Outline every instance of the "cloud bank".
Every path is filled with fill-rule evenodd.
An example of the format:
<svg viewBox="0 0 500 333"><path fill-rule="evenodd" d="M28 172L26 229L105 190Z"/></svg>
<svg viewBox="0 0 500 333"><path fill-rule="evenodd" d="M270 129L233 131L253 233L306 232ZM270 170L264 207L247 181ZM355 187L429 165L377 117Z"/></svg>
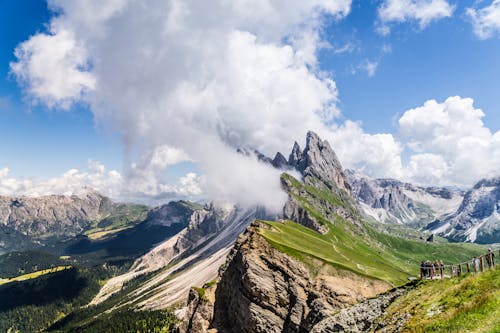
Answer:
<svg viewBox="0 0 500 333"><path fill-rule="evenodd" d="M340 19L350 12L350 0L319 0L295 2L262 0L256 1L177 1L71 1L51 0L48 5L58 14L51 19L47 33L38 33L16 48L17 61L11 64L11 70L35 103L45 103L50 107L69 108L73 102L87 102L97 121L120 133L130 160L135 161L125 173L132 183L142 183L145 188L152 187L161 169L166 167L142 156L152 156L159 148L179 150L184 160L194 161L205 175L204 192L212 199L264 204L272 208L280 207L285 197L280 188L278 172L250 158L235 155L235 149L240 146L251 146L267 152L287 149L293 139L304 136L306 129L324 127L323 123L338 113L335 107L337 92L335 82L322 73L317 66L316 51L320 43L320 31L324 17Z"/></svg>
<svg viewBox="0 0 500 333"><path fill-rule="evenodd" d="M47 183L56 184L61 179L78 179L92 187L113 189L112 197L164 198L172 195L195 196L202 194L213 200L235 201L245 205L261 204L275 210L280 209L286 195L280 190L278 172L253 158L236 154L236 147L252 147L270 155L278 151L288 153L294 140L302 144L307 130L313 130L331 142L344 165L375 177L393 177L424 184L467 185L494 172L491 161L499 161L499 134L491 132L482 122L483 112L474 108L472 99L452 97L443 102L427 101L423 106L405 111L398 124L398 133L369 134L363 131L362 124L351 121L339 122L338 93L334 79L319 69L317 53L322 44L321 28L325 20L339 20L349 14L351 2L347 0L320 0L291 2L283 0L231 1L172 0L168 1L74 1L50 0L50 7L58 14L51 19L47 33L38 33L19 45L15 52L18 61L11 63L11 70L34 103L42 103L54 108L70 109L72 103L87 102L98 123L121 134L126 153L125 170L105 172L101 167L84 172L73 171ZM433 20L452 15L453 7L443 0L423 1L405 1L387 0L380 8L380 17L385 22L415 20L423 27ZM42 182L27 184L11 178L3 171L1 181L3 192L31 193L64 189ZM194 162L203 175L188 173L173 186L163 179L169 167L183 161Z"/></svg>
<svg viewBox="0 0 500 333"><path fill-rule="evenodd" d="M80 193L83 188L89 188L97 191L103 195L122 201L139 202L150 204L160 204L170 199L189 198L201 198L202 192L201 185L204 179L195 173L190 172L179 178L176 184L169 184L155 178L154 184L145 182L127 180L118 170L111 170L107 171L104 165L96 161L89 160L86 170L71 169L60 175L47 180L33 179L20 179L9 176L11 171L8 167L0 168L0 195L11 196L38 196L56 194L72 195Z"/></svg>

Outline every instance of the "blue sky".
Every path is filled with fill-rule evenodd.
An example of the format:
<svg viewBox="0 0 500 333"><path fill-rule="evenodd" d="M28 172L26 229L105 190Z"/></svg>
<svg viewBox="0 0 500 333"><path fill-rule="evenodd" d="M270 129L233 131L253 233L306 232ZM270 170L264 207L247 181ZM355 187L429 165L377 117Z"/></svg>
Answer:
<svg viewBox="0 0 500 333"><path fill-rule="evenodd" d="M34 105L24 98L24 94L13 77L9 73L9 63L15 61L14 52L15 47L35 33L45 31L51 15L45 1L31 0L12 1L2 0L0 6L0 63L0 139L4 144L0 145L0 166L8 166L11 170L11 175L17 177L52 177L60 174L71 168L81 168L86 166L88 159L99 160L111 168L119 168L121 164L121 148L117 139L113 135L94 126L93 115L87 108L78 105L70 112L49 109L41 105Z"/></svg>
<svg viewBox="0 0 500 333"><path fill-rule="evenodd" d="M500 65L500 41L495 34L489 38L480 38L474 33L471 19L466 13L467 8L478 4L474 1L450 2L454 7L453 16L434 20L422 27L417 20L407 19L402 22L385 22L392 32L384 36L376 29L382 24L378 12L383 1L353 1L350 13L342 19L329 18L323 21L322 39L330 46L320 48L317 55L320 68L334 79L338 89L339 99L337 106L342 112L339 122L350 120L361 122L363 131L369 134L390 133L397 139L399 135L397 121L406 110L422 106L426 100L435 99L440 103L455 95L473 98L475 108L480 108L485 112L484 125L493 132L500 130L500 101L497 96L500 89ZM48 107L29 98L9 69L9 63L15 61L14 48L37 33L45 33L53 13L49 12L45 1L31 0L8 1L0 0L0 129L0 168L7 166L11 169L10 176L46 178L57 176L71 168L85 169L89 159L103 163L107 169L123 169L123 146L117 134L96 125L92 111L83 103L74 103L69 110ZM167 178L176 179L189 169L185 163L170 169ZM371 74L365 69L368 63L373 66ZM491 1L482 1L480 5L487 6Z"/></svg>

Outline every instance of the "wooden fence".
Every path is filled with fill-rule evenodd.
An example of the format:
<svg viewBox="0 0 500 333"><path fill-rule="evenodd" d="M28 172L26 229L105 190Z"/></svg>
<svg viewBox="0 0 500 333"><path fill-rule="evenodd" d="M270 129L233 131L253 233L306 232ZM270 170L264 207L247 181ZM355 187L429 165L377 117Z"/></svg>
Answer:
<svg viewBox="0 0 500 333"><path fill-rule="evenodd" d="M483 272L487 269L492 269L495 265L495 255L494 251L492 251L480 256L474 257L468 261L460 263L448 265L445 265L441 262L429 262L431 261L422 262L420 266L420 279L430 279L452 277L460 276L467 273L478 273ZM500 250L498 250L498 258L500 258Z"/></svg>

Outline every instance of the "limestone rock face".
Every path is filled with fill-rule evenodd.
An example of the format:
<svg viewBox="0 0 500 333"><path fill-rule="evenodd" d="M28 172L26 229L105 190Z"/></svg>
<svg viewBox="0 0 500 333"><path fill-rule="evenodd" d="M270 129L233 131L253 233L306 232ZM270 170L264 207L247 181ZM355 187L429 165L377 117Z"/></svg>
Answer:
<svg viewBox="0 0 500 333"><path fill-rule="evenodd" d="M417 186L392 179L374 179L347 169L346 174L352 187L352 195L358 203L362 212L368 217L376 220L382 223L388 223L405 224L416 228L424 227L437 219L442 219L456 211L462 201L463 193L458 190L444 188L426 187Z"/></svg>
<svg viewBox="0 0 500 333"><path fill-rule="evenodd" d="M354 333L371 332L379 328L377 322L384 314L385 309L399 297L405 293L405 288L400 288L386 293L375 298L369 299L351 307L340 310L337 314L324 319L313 327L310 333L350 332Z"/></svg>
<svg viewBox="0 0 500 333"><path fill-rule="evenodd" d="M259 235L257 228L267 228L263 223L255 222L239 239L228 258L227 265L223 269L215 295L214 318L211 326L222 332L309 332L314 326L340 309L347 307L375 294L388 286L373 286L366 288L359 287L371 283L354 276L331 278L325 275L312 276L304 264L270 246L268 242Z"/></svg>
<svg viewBox="0 0 500 333"><path fill-rule="evenodd" d="M289 156L288 163L291 166L300 170L299 167L301 159L302 161L303 154L301 149L298 143L296 141L293 146L292 151Z"/></svg>
<svg viewBox="0 0 500 333"><path fill-rule="evenodd" d="M471 190L467 191L459 208L451 215L429 226L430 230L455 241L465 241L481 243L496 243L500 242L500 178L493 178L479 181Z"/></svg>
<svg viewBox="0 0 500 333"><path fill-rule="evenodd" d="M191 332L204 333L216 332L216 329L210 329L210 325L213 317L213 303L203 294L203 298L196 289L192 288L189 292L188 301L188 305L184 311L184 319L181 323L178 328L179 333L187 333Z"/></svg>
<svg viewBox="0 0 500 333"><path fill-rule="evenodd" d="M322 141L316 133L309 131L306 138L306 146L303 152L300 147L296 142L289 157L289 165L299 171L303 175L305 183L311 178L319 179L327 184L332 184L349 193L351 189L345 175L341 164L327 140Z"/></svg>
<svg viewBox="0 0 500 333"><path fill-rule="evenodd" d="M285 170L289 168L288 162L284 156L279 152L278 151L275 156L273 160L272 159L272 164L275 168L279 169L283 169Z"/></svg>
<svg viewBox="0 0 500 333"><path fill-rule="evenodd" d="M87 191L77 196L51 195L39 197L20 197L16 198L4 196L0 197L0 224L4 225L31 237L40 238L65 235L75 235L83 231L90 223L98 218L101 212L101 207L105 205L108 199L93 191Z"/></svg>

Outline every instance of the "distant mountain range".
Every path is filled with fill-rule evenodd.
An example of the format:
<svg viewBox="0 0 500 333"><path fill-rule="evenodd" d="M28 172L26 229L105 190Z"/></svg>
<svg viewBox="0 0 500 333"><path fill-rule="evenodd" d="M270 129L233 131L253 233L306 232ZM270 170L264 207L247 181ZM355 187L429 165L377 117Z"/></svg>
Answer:
<svg viewBox="0 0 500 333"><path fill-rule="evenodd" d="M500 178L480 180L471 190L465 192L454 188L422 187L392 179L376 179L348 170L346 174L352 187L352 193L364 215L368 218L383 223L403 224L414 228L426 230L454 241L462 241L482 243L500 243Z"/></svg>

